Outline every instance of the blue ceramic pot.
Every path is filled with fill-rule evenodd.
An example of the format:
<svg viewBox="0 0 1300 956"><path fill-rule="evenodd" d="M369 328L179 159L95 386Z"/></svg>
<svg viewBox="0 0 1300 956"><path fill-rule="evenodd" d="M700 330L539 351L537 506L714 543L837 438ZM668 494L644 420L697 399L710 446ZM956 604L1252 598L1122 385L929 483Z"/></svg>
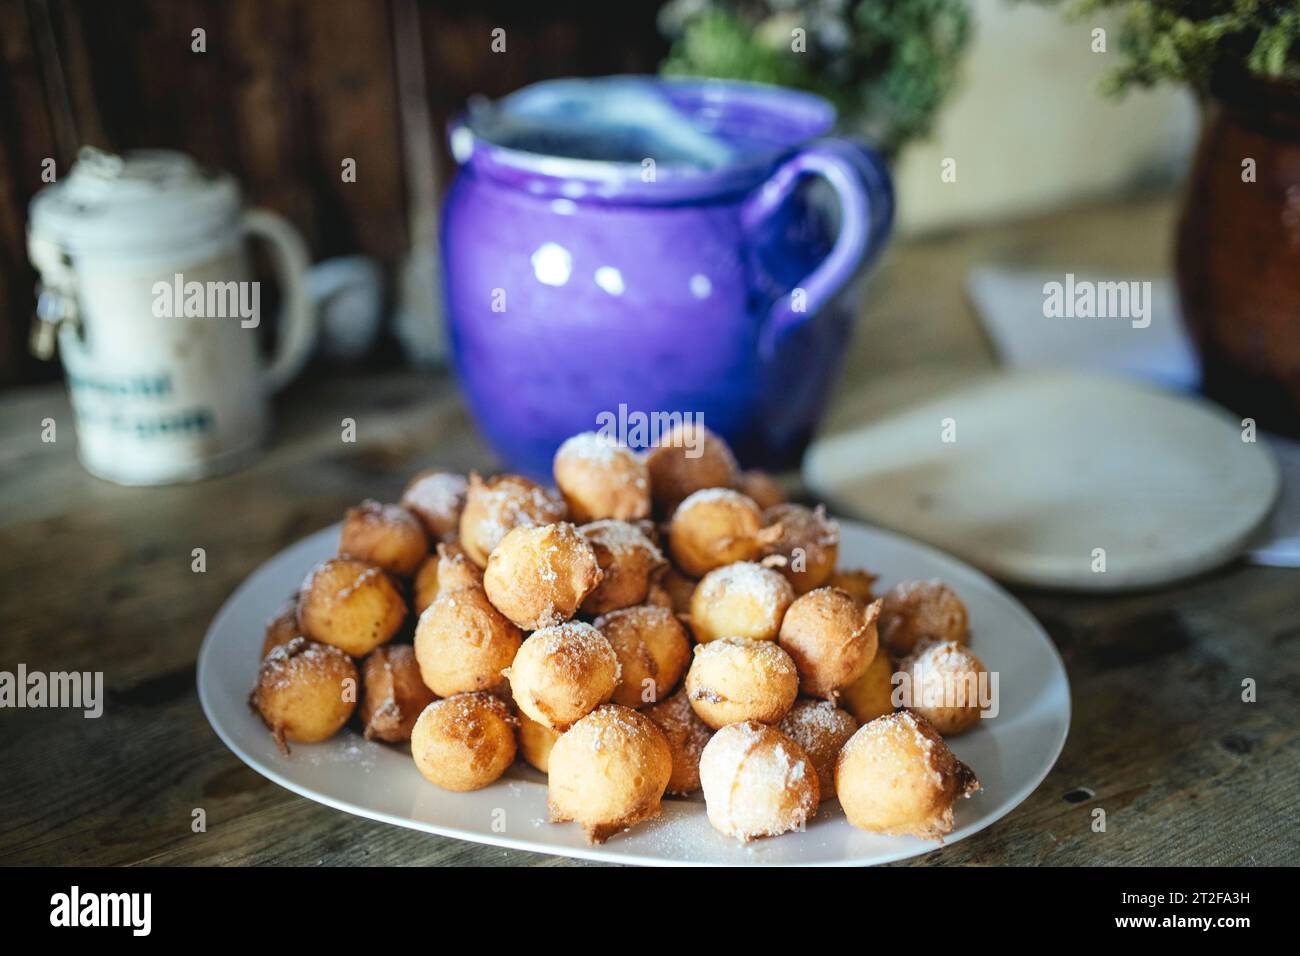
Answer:
<svg viewBox="0 0 1300 956"><path fill-rule="evenodd" d="M777 469L795 465L813 432L846 344L855 310L854 282L879 251L892 229L893 197L888 171L876 152L848 140L824 139L834 123L834 108L820 97L775 87L722 81L644 79L694 126L729 147L730 159L709 168L626 155L609 159L573 158L491 140L464 116L451 124L452 149L462 166L445 201L442 239L446 304L453 363L477 424L511 469L547 479L555 447L572 433L597 428L603 414L670 412L694 413L729 441L743 464ZM614 77L589 84L628 82Z"/></svg>

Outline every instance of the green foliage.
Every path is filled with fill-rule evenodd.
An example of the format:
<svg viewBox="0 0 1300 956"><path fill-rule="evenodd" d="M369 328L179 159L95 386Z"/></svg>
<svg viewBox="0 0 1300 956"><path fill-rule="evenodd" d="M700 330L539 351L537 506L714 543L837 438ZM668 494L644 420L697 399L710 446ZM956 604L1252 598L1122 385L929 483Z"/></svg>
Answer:
<svg viewBox="0 0 1300 956"><path fill-rule="evenodd" d="M1120 17L1119 49L1126 61L1106 79L1105 90L1118 94L1134 86L1149 86L1162 81L1184 82L1203 89L1217 71L1242 71L1257 77L1290 81L1300 80L1300 2L1296 0L1064 0L1066 16L1076 21L1101 11L1115 11Z"/></svg>
<svg viewBox="0 0 1300 956"><path fill-rule="evenodd" d="M785 0L673 0L660 20L674 41L662 71L671 74L703 75L772 83L813 91L835 102L843 120L891 152L928 131L939 106L955 84L959 59L971 33L966 0L810 0L801 4ZM801 30L805 48L796 52L796 32Z"/></svg>

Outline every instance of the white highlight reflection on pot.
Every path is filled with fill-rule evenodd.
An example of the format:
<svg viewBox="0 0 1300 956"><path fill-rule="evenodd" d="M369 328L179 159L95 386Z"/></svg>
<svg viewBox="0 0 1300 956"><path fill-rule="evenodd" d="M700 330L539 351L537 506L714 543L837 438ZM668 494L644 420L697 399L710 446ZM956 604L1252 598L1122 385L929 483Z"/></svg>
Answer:
<svg viewBox="0 0 1300 956"><path fill-rule="evenodd" d="M553 242L546 242L530 256L535 276L542 284L559 287L566 284L572 273L572 256L567 249Z"/></svg>
<svg viewBox="0 0 1300 956"><path fill-rule="evenodd" d="M612 296L621 296L625 288L623 277L618 269L608 266L602 266L595 271L594 277L596 284Z"/></svg>

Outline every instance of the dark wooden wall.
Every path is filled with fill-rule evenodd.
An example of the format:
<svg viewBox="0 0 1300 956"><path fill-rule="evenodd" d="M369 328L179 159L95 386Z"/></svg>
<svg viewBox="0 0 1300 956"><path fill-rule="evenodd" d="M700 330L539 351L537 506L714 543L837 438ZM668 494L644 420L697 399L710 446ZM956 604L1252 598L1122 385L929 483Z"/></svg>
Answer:
<svg viewBox="0 0 1300 956"><path fill-rule="evenodd" d="M0 0L0 385L37 380L57 374L57 365L38 363L26 354L34 275L27 263L24 238L27 203L40 184L41 161L53 157L62 176L83 143L114 149L164 147L180 149L238 176L250 203L277 209L300 227L318 257L362 250L392 266L407 245L406 191L393 45L394 0ZM665 50L654 24L658 0L527 2L432 0L418 4L428 99L439 150L450 170L440 133L471 92L497 96L535 80L554 76L653 71ZM339 166L346 156L357 161L357 182L342 183ZM507 53L491 52L492 30L506 29ZM207 52L191 52L191 30L206 30Z"/></svg>

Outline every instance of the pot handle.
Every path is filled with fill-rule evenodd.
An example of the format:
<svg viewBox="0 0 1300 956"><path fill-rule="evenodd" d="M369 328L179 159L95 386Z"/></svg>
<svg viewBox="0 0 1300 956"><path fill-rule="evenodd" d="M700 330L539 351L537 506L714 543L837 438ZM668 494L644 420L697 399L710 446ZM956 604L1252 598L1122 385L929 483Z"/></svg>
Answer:
<svg viewBox="0 0 1300 956"><path fill-rule="evenodd" d="M784 162L773 175L747 199L741 211L743 227L750 232L778 210L806 176L819 176L826 180L836 195L841 209L840 230L828 254L802 281L772 304L760 332L759 349L764 358L772 358L783 336L812 317L840 292L882 248L892 226L894 201L891 180L883 159L871 148L843 138L819 141Z"/></svg>
<svg viewBox="0 0 1300 956"><path fill-rule="evenodd" d="M264 389L269 393L281 390L299 373L314 349L318 330L318 316L308 293L306 282L310 261L305 243L294 226L278 214L262 209L253 209L244 212L243 229L246 235L262 239L268 243L282 298L281 307L277 320L278 334L275 354L262 374Z"/></svg>

